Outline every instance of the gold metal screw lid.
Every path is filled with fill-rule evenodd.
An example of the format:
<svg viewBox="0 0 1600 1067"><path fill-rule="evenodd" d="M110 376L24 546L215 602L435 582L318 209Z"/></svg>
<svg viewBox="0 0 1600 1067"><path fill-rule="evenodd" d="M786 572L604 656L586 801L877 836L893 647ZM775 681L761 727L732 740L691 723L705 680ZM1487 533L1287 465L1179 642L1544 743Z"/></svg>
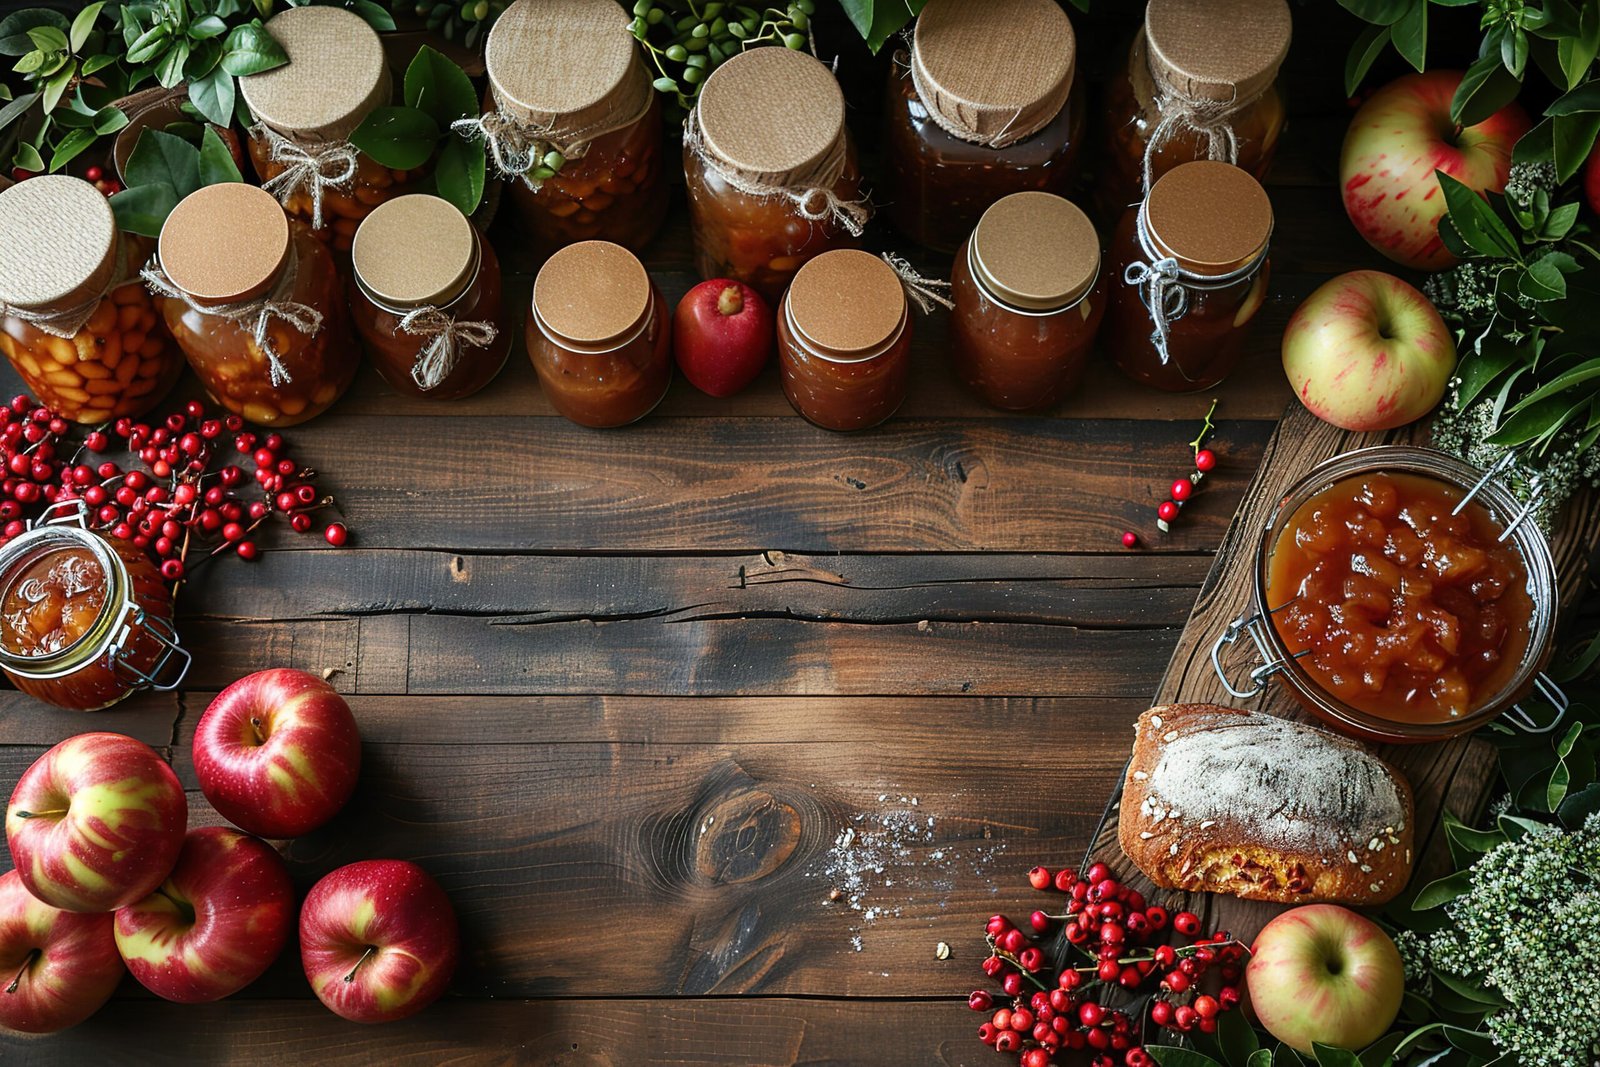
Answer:
<svg viewBox="0 0 1600 1067"><path fill-rule="evenodd" d="M359 225L352 244L353 271L359 288L381 305L407 309L427 305L440 307L450 303L470 286L478 271L480 249L474 227L457 207L434 195L411 194L389 200L373 210Z"/></svg>
<svg viewBox="0 0 1600 1067"><path fill-rule="evenodd" d="M971 249L973 272L978 281L1001 302L1026 310L1050 311L1075 303L1094 283L1101 265L1100 241L1091 221L1081 209L1062 197L1039 191L1025 191L1003 197L986 210L973 232Z"/></svg>
<svg viewBox="0 0 1600 1067"><path fill-rule="evenodd" d="M1202 160L1181 164L1162 176L1152 187L1144 205L1147 232L1159 255L1174 257L1183 269L1202 276L1224 275L1239 269L1265 253L1275 219L1270 199L1260 183L1246 171L1223 162Z"/></svg>
<svg viewBox="0 0 1600 1067"><path fill-rule="evenodd" d="M857 249L837 249L820 254L805 263L795 275L784 298L793 327L818 349L841 355L868 354L892 340L902 327L907 315L906 298L899 275L881 258Z"/></svg>
<svg viewBox="0 0 1600 1067"><path fill-rule="evenodd" d="M107 290L118 268L118 229L106 197L84 180L64 175L41 175L16 184L0 193L0 302L31 311L80 304Z"/></svg>
<svg viewBox="0 0 1600 1067"><path fill-rule="evenodd" d="M607 130L639 114L652 88L635 40L627 30L629 18L615 0L516 0L495 22L485 44L485 66L496 106L511 117L536 127L549 129L557 140L591 130Z"/></svg>
<svg viewBox="0 0 1600 1067"><path fill-rule="evenodd" d="M1275 80L1290 45L1292 22L1286 0L1150 0L1146 10L1145 29L1151 74L1163 88L1189 99L1218 101L1247 100L1256 97Z"/></svg>
<svg viewBox="0 0 1600 1067"><path fill-rule="evenodd" d="M160 266L173 285L200 303L218 305L254 300L269 291L286 265L290 251L290 227L280 202L258 187L234 182L206 186L185 197L167 217L157 243Z"/></svg>
<svg viewBox="0 0 1600 1067"><path fill-rule="evenodd" d="M736 55L714 70L699 92L698 119L706 148L719 162L750 181L779 186L803 184L830 185L837 180L845 158L839 146L845 130L845 100L833 73L819 60L803 52L775 47L757 48Z"/></svg>
<svg viewBox="0 0 1600 1067"><path fill-rule="evenodd" d="M915 22L911 55L912 74L921 100L941 127L953 135L997 148L1025 140L1051 122L1068 99L1076 70L1076 38L1068 17L1053 0L930 0Z"/></svg>
<svg viewBox="0 0 1600 1067"><path fill-rule="evenodd" d="M359 16L341 8L322 6L291 7L268 20L264 28L283 46L290 62L268 71L239 78L239 88L248 107L258 120L289 138L312 142L345 140L375 108L389 102L392 89L384 51L377 33Z"/></svg>
<svg viewBox="0 0 1600 1067"><path fill-rule="evenodd" d="M636 255L621 246L607 241L585 241L563 247L548 259L535 278L532 297L533 310L548 330L562 339L583 347L600 347L610 342L620 342L640 327L651 306L653 295L650 277Z"/></svg>

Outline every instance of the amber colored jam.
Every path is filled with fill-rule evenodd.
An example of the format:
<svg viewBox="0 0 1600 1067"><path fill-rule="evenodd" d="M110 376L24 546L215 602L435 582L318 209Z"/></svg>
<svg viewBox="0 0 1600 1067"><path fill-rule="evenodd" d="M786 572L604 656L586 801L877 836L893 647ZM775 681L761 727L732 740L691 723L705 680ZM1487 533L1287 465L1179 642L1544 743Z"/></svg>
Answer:
<svg viewBox="0 0 1600 1067"><path fill-rule="evenodd" d="M1514 545L1497 542L1503 529L1482 505L1470 501L1458 516L1450 514L1465 492L1444 482L1412 473L1375 473L1346 477L1309 499L1293 514L1273 546L1266 589L1274 627L1292 654L1310 651L1297 661L1321 688L1357 710L1394 722L1444 723L1475 711L1502 690L1518 670L1526 652L1533 607L1525 565Z"/></svg>
<svg viewBox="0 0 1600 1067"><path fill-rule="evenodd" d="M108 586L104 570L87 548L68 548L45 555L28 565L5 591L0 611L0 639L7 653L31 658L56 653L78 641L94 626L106 601Z"/></svg>
<svg viewBox="0 0 1600 1067"><path fill-rule="evenodd" d="M636 421L652 411L664 396L670 383L672 366L670 349L671 331L665 302L652 283L650 312L642 329L617 347L605 352L585 352L553 336L538 320L537 308L529 314L525 328L528 351L545 394L559 413L580 425L601 428L623 426Z"/></svg>
<svg viewBox="0 0 1600 1067"><path fill-rule="evenodd" d="M953 252L969 235L986 209L999 199L1018 191L1038 190L1066 196L1075 181L1085 125L1084 93L1075 88L1055 118L1032 136L998 150L975 144L948 133L934 121L919 97L906 67L898 62L892 67L888 89L886 123L890 179L885 208L896 228L923 246L942 252Z"/></svg>
<svg viewBox="0 0 1600 1067"><path fill-rule="evenodd" d="M406 170L397 170L385 167L358 151L356 171L351 180L343 186L323 185L321 201L323 227L310 232L344 255L342 262L348 267L348 254L360 223L373 209L387 200L422 190L429 173L428 167ZM259 178L264 183L281 174L287 166L269 159L269 148L264 138L252 137L248 143L248 151ZM285 211L310 227L314 216L313 204L308 188L300 187L284 203Z"/></svg>
<svg viewBox="0 0 1600 1067"><path fill-rule="evenodd" d="M850 431L873 427L887 420L902 405L909 388L911 325L907 317L898 335L876 354L850 361L826 358L796 338L787 320L787 296L778 313L779 363L785 395L797 412L813 424L834 431Z"/></svg>

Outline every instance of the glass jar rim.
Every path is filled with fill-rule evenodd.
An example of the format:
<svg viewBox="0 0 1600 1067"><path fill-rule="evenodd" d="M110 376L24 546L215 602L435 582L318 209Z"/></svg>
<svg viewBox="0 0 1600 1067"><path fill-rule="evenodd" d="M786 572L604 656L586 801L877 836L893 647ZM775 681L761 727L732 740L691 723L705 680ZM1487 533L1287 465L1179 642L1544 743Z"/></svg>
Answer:
<svg viewBox="0 0 1600 1067"><path fill-rule="evenodd" d="M644 311L635 325L614 338L604 340L595 345L588 345L571 340L558 333L545 322L540 312L536 301L530 301L529 320L535 325L546 340L568 352L579 355L604 355L620 350L633 342L646 330L656 313L658 299L654 284L651 284Z"/></svg>
<svg viewBox="0 0 1600 1067"><path fill-rule="evenodd" d="M123 562L99 534L78 526L59 524L43 524L25 532L0 548L0 601L20 576L21 569L52 553L72 548L87 549L94 558L106 587L106 595L93 624L68 646L41 655L27 656L14 653L0 643L0 666L13 673L30 678L54 678L71 672L98 657L114 639L116 621L124 613L130 581Z"/></svg>
<svg viewBox="0 0 1600 1067"><path fill-rule="evenodd" d="M988 300L1007 312L1021 316L1033 318L1050 318L1075 309L1087 299L1098 284L1104 266L1103 259L1097 266L1087 285L1068 302L1047 309L1029 309L1020 307L1007 301L995 293L989 280L988 274L975 250L975 242L969 238L966 244L967 271L974 283Z"/></svg>

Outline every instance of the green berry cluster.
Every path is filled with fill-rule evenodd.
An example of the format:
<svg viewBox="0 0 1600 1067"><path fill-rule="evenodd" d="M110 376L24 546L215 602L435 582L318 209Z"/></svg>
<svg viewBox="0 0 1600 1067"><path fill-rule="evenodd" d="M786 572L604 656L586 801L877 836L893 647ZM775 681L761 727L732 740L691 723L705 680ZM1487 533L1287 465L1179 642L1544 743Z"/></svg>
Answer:
<svg viewBox="0 0 1600 1067"><path fill-rule="evenodd" d="M392 0L391 6L398 10L405 6L410 6L418 18L424 20L427 29L449 40L458 41L469 47L474 47L485 36L495 20L508 7L511 0Z"/></svg>
<svg viewBox="0 0 1600 1067"><path fill-rule="evenodd" d="M808 48L810 20L815 10L814 0L791 0L785 6L760 8L714 0L635 0L629 30L644 47L658 73L653 84L660 93L674 95L682 108L690 109L706 77L720 64L748 47L777 43L796 51Z"/></svg>

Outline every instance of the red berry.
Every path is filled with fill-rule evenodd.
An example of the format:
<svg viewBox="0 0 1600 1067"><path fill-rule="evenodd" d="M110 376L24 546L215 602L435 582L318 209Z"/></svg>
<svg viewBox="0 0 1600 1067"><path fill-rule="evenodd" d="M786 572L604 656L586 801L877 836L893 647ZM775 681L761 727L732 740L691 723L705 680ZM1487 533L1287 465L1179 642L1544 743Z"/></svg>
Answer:
<svg viewBox="0 0 1600 1067"><path fill-rule="evenodd" d="M1010 1022L1010 1028L1020 1033L1030 1032L1035 1022L1033 1013L1026 1009L1016 1009L1011 1013Z"/></svg>
<svg viewBox="0 0 1600 1067"><path fill-rule="evenodd" d="M309 532L312 526L312 520L310 516L304 513L297 513L291 516L290 521L291 528L296 532L301 533Z"/></svg>
<svg viewBox="0 0 1600 1067"><path fill-rule="evenodd" d="M1069 869L1062 869L1056 873L1054 880L1054 886L1059 891L1068 892L1077 881L1077 877L1076 873Z"/></svg>
<svg viewBox="0 0 1600 1067"><path fill-rule="evenodd" d="M1160 906L1150 906L1143 911L1152 931L1159 931L1165 928L1169 920L1169 914L1165 908Z"/></svg>
<svg viewBox="0 0 1600 1067"><path fill-rule="evenodd" d="M1193 482L1186 477L1175 480L1172 486L1170 495L1174 501L1183 502L1191 497L1194 487Z"/></svg>
<svg viewBox="0 0 1600 1067"><path fill-rule="evenodd" d="M1000 1031L990 1022L986 1022L981 1024L978 1030L978 1034L980 1041L987 1045L993 1045Z"/></svg>
<svg viewBox="0 0 1600 1067"><path fill-rule="evenodd" d="M236 546L236 551L239 557L248 561L258 559L259 551L256 545L253 541L241 541Z"/></svg>
<svg viewBox="0 0 1600 1067"><path fill-rule="evenodd" d="M161 562L160 571L163 578L168 581L176 581L182 578L184 574L184 564L180 559L170 558Z"/></svg>
<svg viewBox="0 0 1600 1067"><path fill-rule="evenodd" d="M1132 531L1125 531L1121 537L1121 542L1124 547L1130 549L1137 547L1139 540L1137 534Z"/></svg>
<svg viewBox="0 0 1600 1067"><path fill-rule="evenodd" d="M1150 1021L1155 1025L1163 1027L1170 1025L1173 1019L1173 1006L1170 1002L1160 999L1151 1001L1150 1010Z"/></svg>
<svg viewBox="0 0 1600 1067"><path fill-rule="evenodd" d="M1040 1047L1026 1050L1019 1061L1019 1067L1048 1067L1051 1063L1051 1055L1047 1049Z"/></svg>
<svg viewBox="0 0 1600 1067"><path fill-rule="evenodd" d="M1173 916L1171 921L1174 929L1179 933L1187 937L1194 937L1200 931L1200 921L1196 915L1190 912L1182 911Z"/></svg>
<svg viewBox="0 0 1600 1067"><path fill-rule="evenodd" d="M1115 958L1109 958L1100 960L1097 970L1097 978L1103 982L1115 982L1121 974L1121 967Z"/></svg>
<svg viewBox="0 0 1600 1067"><path fill-rule="evenodd" d="M1198 1015L1202 1018L1214 1018L1219 1012L1219 1002L1214 998L1208 995L1199 995L1193 1002L1193 1006Z"/></svg>
<svg viewBox="0 0 1600 1067"><path fill-rule="evenodd" d="M89 166L85 171L85 179L91 182L100 181L103 177L103 171L101 167L97 166Z"/></svg>
<svg viewBox="0 0 1600 1067"><path fill-rule="evenodd" d="M1042 951L1037 947L1028 947L1018 954L1018 961L1025 970L1031 973L1037 972L1043 966L1044 960Z"/></svg>
<svg viewBox="0 0 1600 1067"><path fill-rule="evenodd" d="M1161 503L1157 509L1158 518L1165 522L1171 522L1175 520L1179 513L1179 508L1177 504L1169 500Z"/></svg>
<svg viewBox="0 0 1600 1067"><path fill-rule="evenodd" d="M1004 975L1001 982L1003 992L1014 997L1021 994L1023 987L1022 975L1014 970Z"/></svg>
<svg viewBox="0 0 1600 1067"><path fill-rule="evenodd" d="M985 926L986 933L992 936L998 936L1012 927L1012 923L1003 915L996 914L989 919Z"/></svg>
<svg viewBox="0 0 1600 1067"><path fill-rule="evenodd" d="M1083 975L1074 969L1068 969L1061 972L1058 978L1058 985L1061 990L1068 991L1076 989L1082 983Z"/></svg>
<svg viewBox="0 0 1600 1067"><path fill-rule="evenodd" d="M1102 882L1111 876L1111 869L1103 862L1096 862L1087 869L1082 880L1092 885Z"/></svg>
<svg viewBox="0 0 1600 1067"><path fill-rule="evenodd" d="M1195 468L1202 473L1209 472L1215 468L1217 460L1215 453L1208 449L1201 449L1195 455Z"/></svg>
<svg viewBox="0 0 1600 1067"><path fill-rule="evenodd" d="M1013 927L1000 935L997 942L1000 948L1007 953L1015 955L1023 950L1027 945L1027 939L1021 931Z"/></svg>
<svg viewBox="0 0 1600 1067"><path fill-rule="evenodd" d="M1172 992L1176 994L1181 994L1188 990L1190 983L1190 978L1181 971L1175 971L1170 973L1163 979L1162 984Z"/></svg>
<svg viewBox="0 0 1600 1067"><path fill-rule="evenodd" d="M997 956L990 956L984 960L980 966L983 971L990 977L995 977L1001 974L1009 966L1004 960Z"/></svg>
<svg viewBox="0 0 1600 1067"><path fill-rule="evenodd" d="M1007 1030L999 1033L996 1038L995 1043L996 1050L1002 1052L1015 1052L1021 1048L1022 1036L1014 1031Z"/></svg>
<svg viewBox="0 0 1600 1067"><path fill-rule="evenodd" d="M1030 915L1029 924L1036 933L1045 934L1052 928L1053 922L1050 916L1041 910L1036 910Z"/></svg>
<svg viewBox="0 0 1600 1067"><path fill-rule="evenodd" d="M85 436L84 445L89 451L98 453L106 451L109 446L109 439L103 431L93 431Z"/></svg>
<svg viewBox="0 0 1600 1067"><path fill-rule="evenodd" d="M1053 880L1053 872L1041 866L1034 866L1028 873L1028 878L1032 887L1037 890L1045 890L1051 887Z"/></svg>
<svg viewBox="0 0 1600 1067"><path fill-rule="evenodd" d="M992 994L984 990L973 990L969 996L968 1007L974 1011L987 1011L991 1009L993 1004Z"/></svg>
<svg viewBox="0 0 1600 1067"><path fill-rule="evenodd" d="M1225 985L1219 991L1218 996L1219 1006L1223 1011L1230 1010L1240 1003L1241 995L1237 987L1230 985Z"/></svg>
<svg viewBox="0 0 1600 1067"><path fill-rule="evenodd" d="M1098 1026L1105 1014L1104 1009L1097 1003L1090 1001L1080 1005L1078 1013L1080 1023L1084 1026L1089 1027Z"/></svg>

